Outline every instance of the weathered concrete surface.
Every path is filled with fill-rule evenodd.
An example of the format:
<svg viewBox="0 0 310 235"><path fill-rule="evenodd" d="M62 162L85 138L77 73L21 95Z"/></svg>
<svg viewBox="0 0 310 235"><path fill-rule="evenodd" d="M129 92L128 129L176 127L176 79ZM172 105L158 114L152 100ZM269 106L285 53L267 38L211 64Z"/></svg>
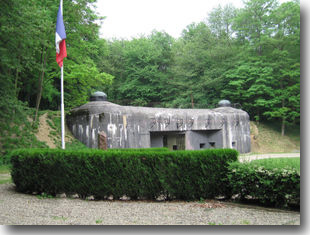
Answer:
<svg viewBox="0 0 310 235"><path fill-rule="evenodd" d="M250 152L250 133L249 116L245 111L228 107L222 107L214 109L179 109L157 108L122 106L106 101L95 101L86 104L72 110L70 115L67 118L68 125L74 136L89 147L94 148L98 148L98 133L104 131L107 135L107 142L108 148L133 148L166 147L173 149L192 149L215 148L233 148L242 153Z"/></svg>

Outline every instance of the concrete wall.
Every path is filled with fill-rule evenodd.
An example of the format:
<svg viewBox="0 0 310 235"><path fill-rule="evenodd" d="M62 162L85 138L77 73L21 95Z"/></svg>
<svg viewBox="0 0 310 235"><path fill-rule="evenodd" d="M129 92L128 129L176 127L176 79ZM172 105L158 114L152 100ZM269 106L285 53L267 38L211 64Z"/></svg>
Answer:
<svg viewBox="0 0 310 235"><path fill-rule="evenodd" d="M162 147L164 135L168 135L167 143L170 148L177 144L173 136L175 134L185 134L185 139L184 144L186 149L200 149L200 144L206 143L202 148L210 148L210 142L214 142L216 148L236 148L240 153L250 152L250 131L248 114L241 110L228 107L217 108L213 110L205 109L172 109L123 106L118 105L105 101L97 101L88 103L72 110L70 115L67 116L67 123L74 136L90 148L98 148L98 133L102 131L106 132L108 148L139 148Z"/></svg>
<svg viewBox="0 0 310 235"><path fill-rule="evenodd" d="M197 149L216 148L223 148L222 134L222 130L200 130L198 131L188 131L186 135L186 149Z"/></svg>
<svg viewBox="0 0 310 235"><path fill-rule="evenodd" d="M164 147L164 135L162 133L154 132L156 133L152 132L150 135L151 143L151 147Z"/></svg>
<svg viewBox="0 0 310 235"><path fill-rule="evenodd" d="M214 111L219 112L223 114L225 114L225 124L222 129L223 133L222 138L223 136L223 146L227 146L227 148L237 149L240 153L247 153L251 151L250 125L249 115L246 113L236 112L235 113L233 109L229 108L222 108L224 107L220 108L214 109Z"/></svg>

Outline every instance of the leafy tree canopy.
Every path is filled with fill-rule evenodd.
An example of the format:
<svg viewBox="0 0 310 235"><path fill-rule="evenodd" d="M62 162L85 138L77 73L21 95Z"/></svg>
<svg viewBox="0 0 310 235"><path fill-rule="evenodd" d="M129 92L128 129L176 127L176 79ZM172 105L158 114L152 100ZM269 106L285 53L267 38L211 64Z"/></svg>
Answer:
<svg viewBox="0 0 310 235"><path fill-rule="evenodd" d="M183 108L215 108L219 100L226 99L238 104L250 114L251 119L258 121L268 119L281 121L283 135L287 124L300 122L300 2L296 0L280 4L277 0L245 0L243 8L238 9L231 5L219 6L210 13L204 22L190 24L184 29L180 38L176 39L164 32L153 31L150 35L128 40L115 40L108 41L99 38L99 25L104 18L98 16L94 6L95 0L73 0L64 2L64 18L67 35L67 46L68 56L64 62L65 84L65 108L69 109L87 102L90 93L96 90L106 91L110 101L125 105L157 106ZM50 0L8 0L2 2L0 13L0 53L0 93L1 97L0 106L4 112L0 114L1 119L16 115L28 107L55 110L59 108L60 94L60 70L55 60L54 36L58 1Z"/></svg>

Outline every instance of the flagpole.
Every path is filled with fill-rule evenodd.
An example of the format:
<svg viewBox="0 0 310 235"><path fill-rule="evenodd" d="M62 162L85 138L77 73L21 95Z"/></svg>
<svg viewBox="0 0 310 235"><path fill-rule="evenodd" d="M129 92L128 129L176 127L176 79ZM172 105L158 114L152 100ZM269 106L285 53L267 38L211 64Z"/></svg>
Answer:
<svg viewBox="0 0 310 235"><path fill-rule="evenodd" d="M65 149L65 125L64 118L65 120L64 105L64 100L63 69L63 60L66 56L67 58L66 46L65 42L66 36L65 28L63 20L63 11L62 7L63 3L63 0L60 0L59 9L58 8L56 27L55 39L56 47L56 61L61 69L61 133L62 149Z"/></svg>
<svg viewBox="0 0 310 235"><path fill-rule="evenodd" d="M65 133L64 116L64 98L63 81L63 66L62 64L61 71L61 135L62 145L62 149L65 149Z"/></svg>

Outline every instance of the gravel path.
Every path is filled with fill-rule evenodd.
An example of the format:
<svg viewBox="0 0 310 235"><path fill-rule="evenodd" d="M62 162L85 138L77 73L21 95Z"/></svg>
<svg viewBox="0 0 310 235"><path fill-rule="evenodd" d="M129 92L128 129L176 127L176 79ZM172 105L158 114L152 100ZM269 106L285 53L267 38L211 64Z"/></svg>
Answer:
<svg viewBox="0 0 310 235"><path fill-rule="evenodd" d="M37 196L17 193L14 188L14 184L2 184L0 187L0 224L3 225L300 225L300 213L296 212L235 204L236 203L221 202L213 200L202 202L179 202L129 201L90 201L78 199L60 198L41 198Z"/></svg>
<svg viewBox="0 0 310 235"><path fill-rule="evenodd" d="M287 158L296 157L300 157L300 153L299 152L297 153L279 153L261 154L243 154L239 156L239 160L240 162L256 160L260 159L273 158L278 158L285 157L283 158L289 157Z"/></svg>

